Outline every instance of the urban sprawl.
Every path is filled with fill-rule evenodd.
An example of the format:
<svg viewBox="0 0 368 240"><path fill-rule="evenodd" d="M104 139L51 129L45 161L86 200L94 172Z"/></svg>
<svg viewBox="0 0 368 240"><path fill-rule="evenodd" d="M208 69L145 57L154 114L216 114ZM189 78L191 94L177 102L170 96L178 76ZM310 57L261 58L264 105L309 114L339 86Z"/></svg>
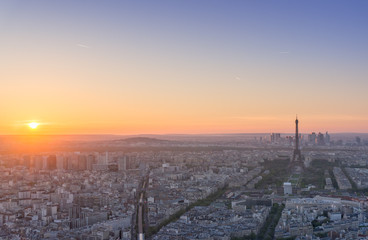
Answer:
<svg viewBox="0 0 368 240"><path fill-rule="evenodd" d="M186 141L160 140L152 138L136 138L100 143L84 143L82 152L75 150L32 153L14 153L3 151L0 156L0 239L151 239L155 240L184 239L331 239L368 239L367 207L368 171L368 143L358 137L344 140L331 137L326 133L292 136L274 133L270 135L252 137L245 140L201 141ZM295 137L299 137L299 145L303 158L293 162L293 150L295 146ZM94 151L95 144L102 144L104 150Z"/></svg>

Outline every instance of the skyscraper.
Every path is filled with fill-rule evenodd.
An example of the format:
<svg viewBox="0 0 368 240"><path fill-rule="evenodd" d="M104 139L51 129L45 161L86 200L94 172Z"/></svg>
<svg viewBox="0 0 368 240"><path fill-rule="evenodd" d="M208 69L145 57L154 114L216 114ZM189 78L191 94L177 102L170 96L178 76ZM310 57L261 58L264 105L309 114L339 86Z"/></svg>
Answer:
<svg viewBox="0 0 368 240"><path fill-rule="evenodd" d="M299 137L298 126L298 122L299 122L297 117L296 116L295 124L296 124L295 141L295 148L293 154L293 161L300 161L302 160L300 148L299 150Z"/></svg>
<svg viewBox="0 0 368 240"><path fill-rule="evenodd" d="M323 135L320 131L317 136L317 145L321 146L325 145L324 133Z"/></svg>
<svg viewBox="0 0 368 240"><path fill-rule="evenodd" d="M325 137L325 143L328 145L330 145L330 134L329 136L328 132L326 132Z"/></svg>
<svg viewBox="0 0 368 240"><path fill-rule="evenodd" d="M52 170L56 169L56 155L49 155L49 157L47 157L47 168L48 170Z"/></svg>
<svg viewBox="0 0 368 240"><path fill-rule="evenodd" d="M87 166L87 170L92 170L93 163L94 165L96 162L95 156L91 154L87 156L87 164L86 162Z"/></svg>
<svg viewBox="0 0 368 240"><path fill-rule="evenodd" d="M278 143L281 139L281 134L279 133L271 133L270 137L271 143Z"/></svg>
<svg viewBox="0 0 368 240"><path fill-rule="evenodd" d="M119 171L123 171L127 170L127 156L122 156L118 158L118 169Z"/></svg>
<svg viewBox="0 0 368 240"><path fill-rule="evenodd" d="M316 143L317 136L315 132L312 132L312 133L308 135L308 140L309 144L313 145L317 144Z"/></svg>

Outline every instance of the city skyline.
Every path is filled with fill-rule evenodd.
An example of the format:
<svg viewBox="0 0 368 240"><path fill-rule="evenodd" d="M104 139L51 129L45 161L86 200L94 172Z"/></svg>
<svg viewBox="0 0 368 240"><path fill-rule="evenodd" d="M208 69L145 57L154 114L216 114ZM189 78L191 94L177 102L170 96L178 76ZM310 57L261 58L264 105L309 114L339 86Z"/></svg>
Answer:
<svg viewBox="0 0 368 240"><path fill-rule="evenodd" d="M0 63L2 67L0 74L2 90L0 97L0 135L57 134L193 134L294 132L292 121L297 113L302 122L300 129L301 133L318 132L368 132L368 112L364 110L368 97L366 75L368 31L366 27L368 3L364 1L344 2L340 1L260 2L191 1L179 2L162 1L138 3L114 1L110 2L90 1L86 3L71 1L56 2L44 1L2 1L0 5L1 51ZM31 122L40 123L33 129L28 126Z"/></svg>

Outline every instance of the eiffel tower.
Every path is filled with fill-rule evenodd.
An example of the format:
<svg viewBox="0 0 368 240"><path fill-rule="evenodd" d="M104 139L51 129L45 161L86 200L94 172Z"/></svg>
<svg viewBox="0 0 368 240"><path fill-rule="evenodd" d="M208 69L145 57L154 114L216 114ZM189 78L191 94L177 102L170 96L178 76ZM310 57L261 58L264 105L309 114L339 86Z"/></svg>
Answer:
<svg viewBox="0 0 368 240"><path fill-rule="evenodd" d="M293 157L292 161L294 162L298 161L302 161L301 149L300 151L299 146L299 137L298 124L299 122L297 117L296 116L295 124L296 124L295 141L295 148L293 152Z"/></svg>

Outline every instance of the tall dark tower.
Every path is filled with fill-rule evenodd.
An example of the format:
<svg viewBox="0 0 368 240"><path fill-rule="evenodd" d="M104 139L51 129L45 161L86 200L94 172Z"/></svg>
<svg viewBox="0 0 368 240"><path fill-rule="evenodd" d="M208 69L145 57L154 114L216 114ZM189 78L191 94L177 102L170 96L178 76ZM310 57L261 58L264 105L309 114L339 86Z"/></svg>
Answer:
<svg viewBox="0 0 368 240"><path fill-rule="evenodd" d="M299 122L296 116L295 124L296 124L295 141L295 148L293 154L293 161L300 161L302 160L300 148L299 150L299 140L298 123Z"/></svg>

